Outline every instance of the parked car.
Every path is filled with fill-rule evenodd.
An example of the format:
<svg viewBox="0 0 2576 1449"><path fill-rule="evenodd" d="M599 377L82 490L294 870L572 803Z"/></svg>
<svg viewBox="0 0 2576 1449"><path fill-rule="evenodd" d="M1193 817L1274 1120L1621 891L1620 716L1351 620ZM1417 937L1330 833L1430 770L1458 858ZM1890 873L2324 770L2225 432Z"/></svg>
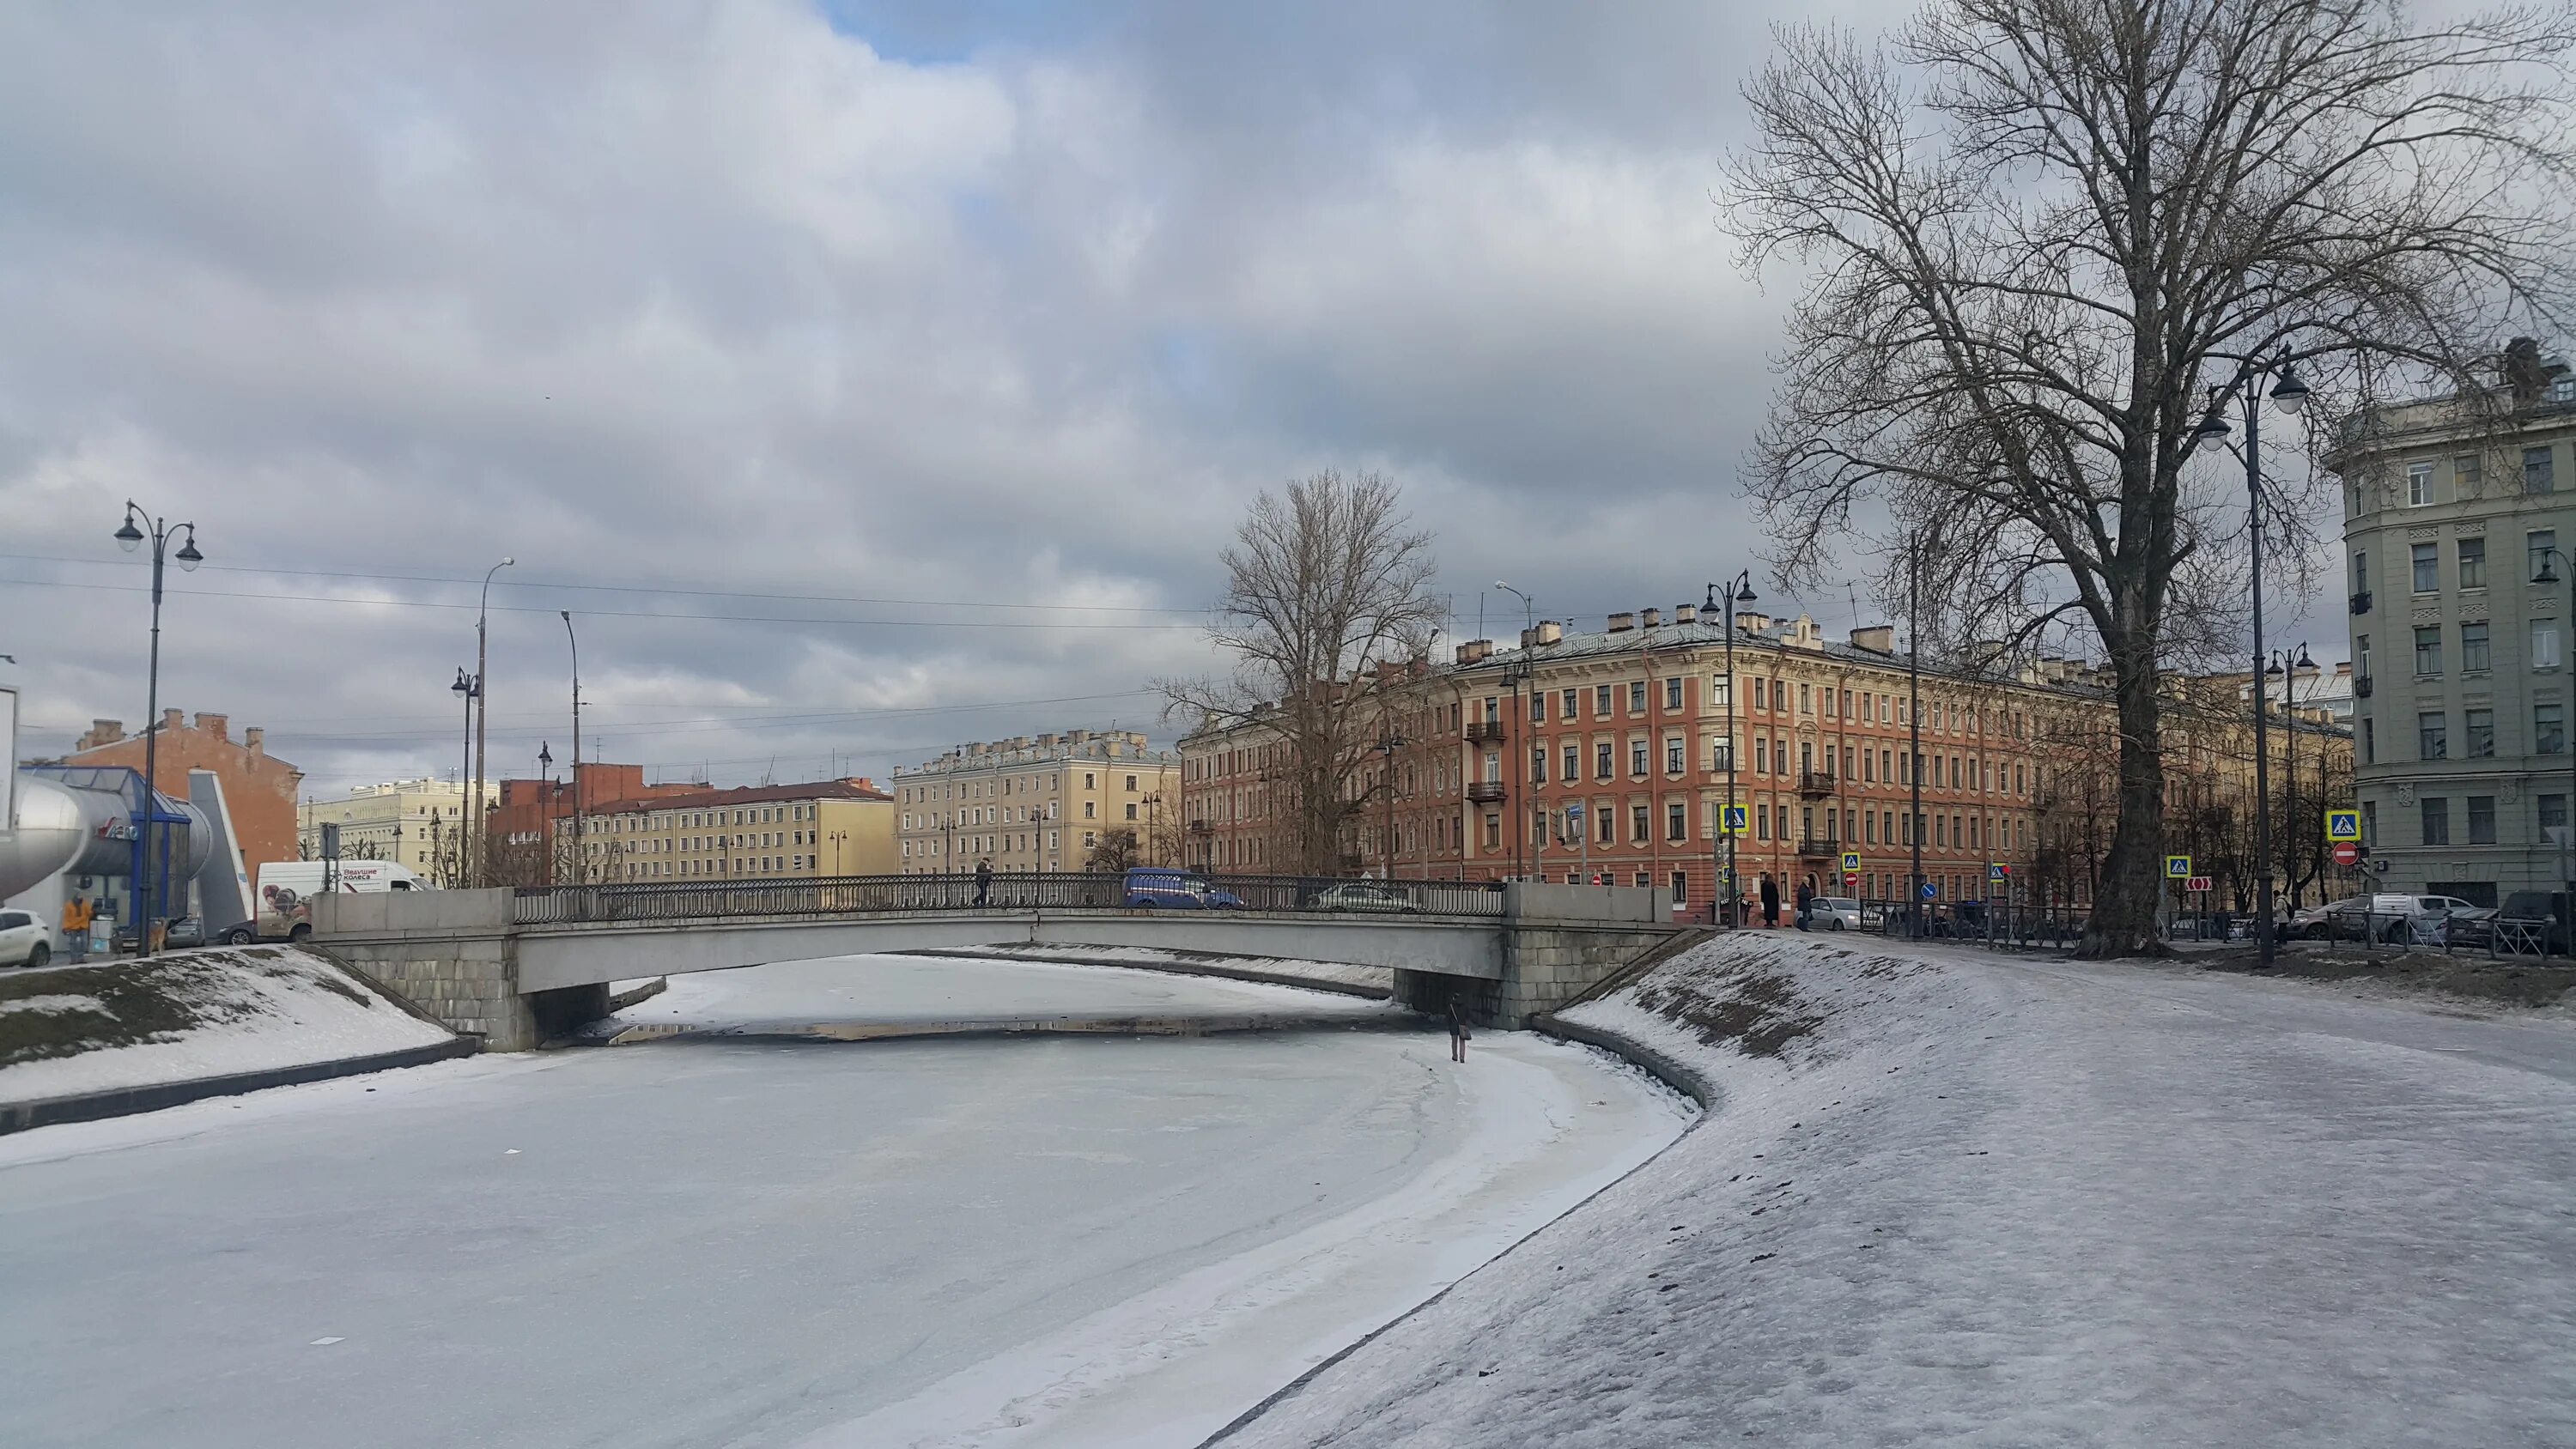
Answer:
<svg viewBox="0 0 2576 1449"><path fill-rule="evenodd" d="M201 947L207 944L202 922L193 916L178 916L165 920L164 949ZM114 949L119 952L130 953L139 950L138 923L126 922L117 927L113 935Z"/></svg>
<svg viewBox="0 0 2576 1449"><path fill-rule="evenodd" d="M1863 924L1861 904L1856 898L1819 896L1812 899L1808 907L1807 929L1833 931L1862 929Z"/></svg>
<svg viewBox="0 0 2576 1449"><path fill-rule="evenodd" d="M2497 908L2474 907L2464 910L2445 911L2442 916L2443 944L2454 947L2484 947L2491 944L2493 937L2493 924Z"/></svg>
<svg viewBox="0 0 2576 1449"><path fill-rule="evenodd" d="M1332 886L1318 893L1312 903L1314 909L1329 911L1395 912L1413 912L1420 909L1412 900L1399 891L1371 883L1345 883Z"/></svg>
<svg viewBox="0 0 2576 1449"><path fill-rule="evenodd" d="M1191 872L1165 867L1132 867L1126 873L1124 883L1124 905L1131 909L1171 908L1190 909L1241 909L1242 901L1230 892L1214 887L1203 877Z"/></svg>
<svg viewBox="0 0 2576 1449"><path fill-rule="evenodd" d="M50 932L31 912L20 910L0 910L0 964L42 968L49 963L52 950Z"/></svg>
<svg viewBox="0 0 2576 1449"><path fill-rule="evenodd" d="M2523 952L2535 943L2546 953L2563 954L2570 950L2570 915L2568 894L2562 891L2517 891L2509 894L2490 920L2490 929L2497 947Z"/></svg>
<svg viewBox="0 0 2576 1449"><path fill-rule="evenodd" d="M2359 941L2367 937L2390 945L2424 940L2416 920L2420 917L2444 914L2453 910L2475 909L2474 904L2458 897L2378 893L2337 902L2327 908L2323 935L2330 939ZM2439 942L2438 933L2431 940Z"/></svg>

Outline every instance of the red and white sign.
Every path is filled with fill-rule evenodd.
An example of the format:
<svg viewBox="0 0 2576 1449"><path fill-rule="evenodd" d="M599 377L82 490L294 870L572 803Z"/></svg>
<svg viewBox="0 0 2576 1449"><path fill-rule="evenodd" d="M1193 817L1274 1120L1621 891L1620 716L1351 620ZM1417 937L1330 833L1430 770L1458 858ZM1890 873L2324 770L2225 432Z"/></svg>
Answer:
<svg viewBox="0 0 2576 1449"><path fill-rule="evenodd" d="M2204 893L2213 889L2213 881L2211 877L2205 876L2195 876L2187 878L2186 890L2190 892Z"/></svg>
<svg viewBox="0 0 2576 1449"><path fill-rule="evenodd" d="M2340 867L2349 868L2357 864L2360 858L2359 847L2351 842L2339 842L2334 845L2332 853L2334 862Z"/></svg>

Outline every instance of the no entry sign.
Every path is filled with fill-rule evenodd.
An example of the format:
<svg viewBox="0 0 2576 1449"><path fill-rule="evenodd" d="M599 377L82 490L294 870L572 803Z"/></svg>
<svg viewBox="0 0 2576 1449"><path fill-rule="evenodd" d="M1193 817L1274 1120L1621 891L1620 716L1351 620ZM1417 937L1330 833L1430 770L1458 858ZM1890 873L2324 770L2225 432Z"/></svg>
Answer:
<svg viewBox="0 0 2576 1449"><path fill-rule="evenodd" d="M2358 845L2345 840L2334 845L2332 855L2334 862L2340 867L2348 868L2357 864L2360 858Z"/></svg>

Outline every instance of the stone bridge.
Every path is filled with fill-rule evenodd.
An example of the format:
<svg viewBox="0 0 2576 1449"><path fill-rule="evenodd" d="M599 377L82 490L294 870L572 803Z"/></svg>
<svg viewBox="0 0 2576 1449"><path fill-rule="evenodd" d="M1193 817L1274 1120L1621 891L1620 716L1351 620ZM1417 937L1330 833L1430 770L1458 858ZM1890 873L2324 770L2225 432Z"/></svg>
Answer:
<svg viewBox="0 0 2576 1449"><path fill-rule="evenodd" d="M715 886L683 892L619 886L441 891L316 897L313 943L461 1032L480 1033L492 1050L525 1050L604 1013L611 981L819 958L998 945L1124 946L1390 967L1398 1000L1425 1009L1441 1009L1455 992L1484 1024L1516 1028L1532 1013L1554 1009L1677 933L1663 894L1650 888L1525 884L1421 891L1422 909L1383 913L1340 912L1308 906L1218 910L1124 909L1111 905L1014 902L1008 889L992 891L983 905L964 892L932 901L806 881Z"/></svg>

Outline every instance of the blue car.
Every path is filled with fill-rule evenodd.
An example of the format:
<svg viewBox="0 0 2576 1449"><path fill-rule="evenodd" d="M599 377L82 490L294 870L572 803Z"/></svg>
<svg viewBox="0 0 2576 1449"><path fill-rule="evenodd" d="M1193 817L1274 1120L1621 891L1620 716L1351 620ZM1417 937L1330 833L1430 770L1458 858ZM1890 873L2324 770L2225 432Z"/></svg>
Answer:
<svg viewBox="0 0 2576 1449"><path fill-rule="evenodd" d="M1214 887L1204 878L1187 871L1165 867L1132 867L1124 875L1124 903L1129 908L1240 909L1243 903L1234 894Z"/></svg>

